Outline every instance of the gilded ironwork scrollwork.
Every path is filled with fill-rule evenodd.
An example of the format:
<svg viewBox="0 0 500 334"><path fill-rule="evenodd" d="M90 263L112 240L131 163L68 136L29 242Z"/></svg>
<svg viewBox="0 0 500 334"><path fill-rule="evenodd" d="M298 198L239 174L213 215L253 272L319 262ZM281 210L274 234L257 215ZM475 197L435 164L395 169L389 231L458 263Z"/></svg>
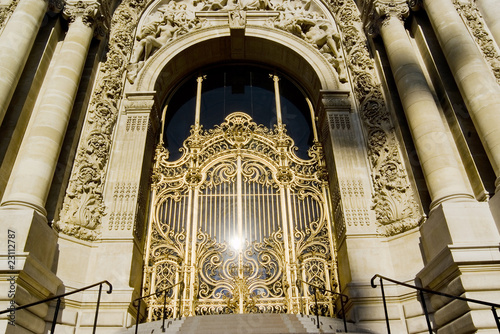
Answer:
<svg viewBox="0 0 500 334"><path fill-rule="evenodd" d="M285 313L312 312L313 294L309 289L297 285L297 279L312 280L318 285L330 289L337 287L334 247L326 196L327 192L322 150L318 142L310 150L309 161L296 156L293 140L287 135L284 127L272 129L254 123L249 115L237 112L226 117L223 123L208 130L195 126L183 146L183 155L178 161L169 161L168 151L160 145L157 149L152 181L152 205L149 234L146 252L146 269L147 294L182 281L185 287L181 292L179 286L168 295L166 314L196 315L229 313ZM317 292L323 314L334 315L334 300ZM159 301L154 296L149 302L149 319L156 319L161 312ZM181 297L181 306L176 302L177 296Z"/></svg>

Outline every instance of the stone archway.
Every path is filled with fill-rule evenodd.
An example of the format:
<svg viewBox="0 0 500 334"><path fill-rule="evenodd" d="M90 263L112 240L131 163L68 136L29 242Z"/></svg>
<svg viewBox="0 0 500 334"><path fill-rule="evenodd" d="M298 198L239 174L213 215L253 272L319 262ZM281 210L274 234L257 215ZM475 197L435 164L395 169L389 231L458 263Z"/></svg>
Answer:
<svg viewBox="0 0 500 334"><path fill-rule="evenodd" d="M94 90L60 220L56 225L63 234L89 241L99 240L98 253L117 253L117 244L109 240L123 240L122 255L130 265L119 268L110 266L100 273L99 277L120 277L118 286L127 291L131 285L139 293L140 272L147 198L147 187L155 139L160 116L160 108L168 92L189 72L210 62L219 62L230 59L269 63L277 66L303 84L317 110L327 163L338 240L343 240L348 233L372 235L392 235L416 226L415 201L390 119L361 32L359 17L352 1L338 1L330 9L332 14L343 21L339 31L346 38L339 41L349 77L347 83L339 82L338 73L327 54L314 45L288 31L279 28L254 25L245 26L243 37L239 28L232 27L227 16L211 18L219 23L180 36L152 53L131 83L124 80L134 45L133 40L138 16L143 7L135 7L128 2L124 3L117 9L110 39L110 51ZM399 188L392 187L387 175L398 178ZM395 167L392 174L385 174L383 169L388 163ZM373 186L376 198L375 213L371 209ZM407 203L410 210L403 211L391 210ZM350 267L346 264L343 275L350 281ZM344 242L342 253L347 259L348 248ZM208 50L206 58L192 57Z"/></svg>

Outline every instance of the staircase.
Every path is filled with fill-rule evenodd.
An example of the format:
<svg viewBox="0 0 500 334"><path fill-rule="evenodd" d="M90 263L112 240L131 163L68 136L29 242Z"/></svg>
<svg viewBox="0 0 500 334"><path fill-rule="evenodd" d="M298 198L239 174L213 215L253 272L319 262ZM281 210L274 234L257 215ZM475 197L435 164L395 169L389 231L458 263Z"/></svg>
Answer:
<svg viewBox="0 0 500 334"><path fill-rule="evenodd" d="M223 315L213 315L189 317L179 319L167 319L165 322L165 333L227 334L249 334L256 333L260 334L285 333L305 334L306 333L345 333L343 320L325 317L320 317L320 329L317 328L315 316L288 314L225 314ZM138 334L158 334L162 333L162 321L156 321L155 322L139 324ZM357 328L352 324L348 322L348 329L349 333L371 333L370 331ZM121 333L132 334L135 332L135 326L134 326Z"/></svg>

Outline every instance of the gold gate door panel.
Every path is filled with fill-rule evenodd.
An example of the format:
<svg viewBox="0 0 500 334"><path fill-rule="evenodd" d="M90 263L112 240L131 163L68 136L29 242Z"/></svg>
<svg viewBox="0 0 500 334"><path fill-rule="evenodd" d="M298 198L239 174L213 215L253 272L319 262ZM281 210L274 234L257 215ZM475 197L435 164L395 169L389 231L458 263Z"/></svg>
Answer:
<svg viewBox="0 0 500 334"><path fill-rule="evenodd" d="M267 128L252 121L250 116L240 111L227 116L223 123L208 131L195 126L184 143L182 157L176 161L168 161L168 152L161 144L157 147L153 174L151 212L145 255L145 294L153 293L183 281L169 292L166 310L168 316L208 314L273 312L278 313L313 313L314 292L300 280L330 289L337 288L336 265L322 148L317 142L309 150L309 160L300 159L295 153L294 142L286 133L285 127ZM316 292L322 314L334 316L335 298ZM161 318L163 301L153 296L148 301L148 320Z"/></svg>

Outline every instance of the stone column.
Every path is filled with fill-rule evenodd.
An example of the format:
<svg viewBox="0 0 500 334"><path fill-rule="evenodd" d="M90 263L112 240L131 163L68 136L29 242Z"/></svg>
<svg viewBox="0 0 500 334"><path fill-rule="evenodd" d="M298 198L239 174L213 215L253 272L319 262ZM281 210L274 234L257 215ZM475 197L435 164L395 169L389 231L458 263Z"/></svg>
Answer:
<svg viewBox="0 0 500 334"><path fill-rule="evenodd" d="M423 4L452 72L476 128L487 153L497 178L496 182L497 192L500 188L500 112L500 87L478 48L456 10L451 0L423 0ZM498 8L498 2L492 6Z"/></svg>
<svg viewBox="0 0 500 334"><path fill-rule="evenodd" d="M496 0L475 0L478 7L483 17L495 40L498 46L500 47L500 3Z"/></svg>
<svg viewBox="0 0 500 334"><path fill-rule="evenodd" d="M491 278L500 273L500 256L498 249L500 237L487 203L476 202L460 172L460 167L454 156L453 151L431 92L401 20L408 14L406 1L385 3L381 1L376 1L376 8L378 16L384 19L380 30L399 94L433 202L433 209L427 220L420 228L420 246L425 264L417 276L425 287L444 292L472 297L479 292L489 300L498 298L497 283ZM494 328L494 317L482 317L487 308L479 310L464 303L444 301L438 297L430 297L434 310L434 326L442 333L454 333L457 328L467 328L471 331ZM460 63L463 56L466 63L475 60L466 54L458 51L459 46L455 44L455 52L447 54L455 61ZM448 9L458 15L456 9L452 6L435 13L442 17L449 14ZM474 74L463 70L455 73L462 79ZM433 0L428 3L446 2L451 0ZM484 94L492 91L483 85ZM454 44L455 40L447 39L449 43ZM460 40L463 36L454 36ZM448 24L453 25L453 20Z"/></svg>
<svg viewBox="0 0 500 334"><path fill-rule="evenodd" d="M98 2L85 3L79 2L74 5L68 3L64 11L70 20L70 25L51 75L47 80L47 85L38 108L34 113L34 118L22 144L2 201L1 206L6 207L18 206L33 208L43 215L47 214L44 207L46 201L62 144L83 70L93 33L92 20L98 9Z"/></svg>
<svg viewBox="0 0 500 334"><path fill-rule="evenodd" d="M48 6L48 0L21 0L18 4L15 10L0 36L0 125L3 120L12 97L27 60Z"/></svg>
<svg viewBox="0 0 500 334"><path fill-rule="evenodd" d="M403 18L408 15L409 9L405 2L387 4L377 1L376 8L377 14L383 19L380 30L397 87L425 178L432 201L431 208L435 207L441 203L448 200L461 201L472 201L474 198L463 177L449 140L433 96L418 61L403 24Z"/></svg>

